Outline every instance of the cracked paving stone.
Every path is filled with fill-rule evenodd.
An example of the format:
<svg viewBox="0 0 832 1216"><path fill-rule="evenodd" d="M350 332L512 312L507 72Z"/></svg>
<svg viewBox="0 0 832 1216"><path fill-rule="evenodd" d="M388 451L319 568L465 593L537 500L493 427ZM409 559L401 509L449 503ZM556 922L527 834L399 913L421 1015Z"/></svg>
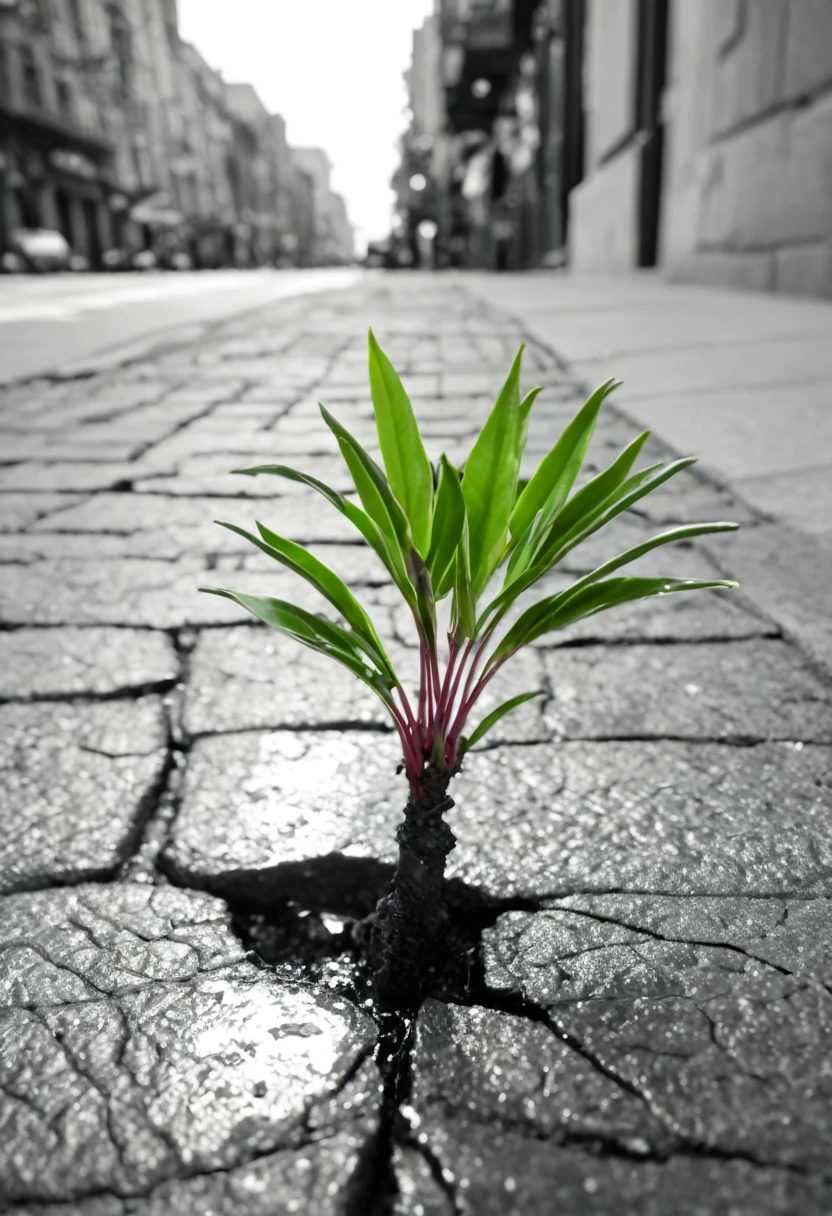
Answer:
<svg viewBox="0 0 832 1216"><path fill-rule="evenodd" d="M239 540L213 522L220 518L245 526L253 523L254 517L267 512L270 526L293 539L301 541L353 541L356 535L354 527L318 494L274 496L252 511L254 504L234 498L125 493L121 494L101 493L88 501L64 511L53 520L46 519L34 525L33 530L84 533L159 534L163 540L172 536L191 550L208 551L226 551L239 548Z"/></svg>
<svg viewBox="0 0 832 1216"><path fill-rule="evenodd" d="M45 492L52 491L66 491L85 492L111 489L119 483L131 482L147 473L141 463L124 461L116 463L90 462L60 462L44 463L31 461L0 468L0 487L3 491L16 490Z"/></svg>
<svg viewBox="0 0 832 1216"><path fill-rule="evenodd" d="M50 493L21 493L9 492L0 494L0 532L14 532L23 530L41 519L46 523L57 514L63 515L65 510L76 510L78 504L84 501L83 496L70 494Z"/></svg>
<svg viewBox="0 0 832 1216"><path fill-rule="evenodd" d="M331 660L270 630L255 627L204 631L192 656L190 676L185 696L184 729L190 735L277 727L308 728L392 727L389 714L373 691ZM490 685L471 718L475 722L511 695L543 686L542 671L536 652L519 654L504 675ZM496 726L488 741L543 741L548 736L539 699L522 706ZM416 651L388 641L390 630L384 628L382 612L374 610L365 596L392 662L406 689L419 686ZM313 611L320 607L320 597L301 588L300 602ZM294 585L289 597L297 601Z"/></svg>
<svg viewBox="0 0 832 1216"><path fill-rule="evenodd" d="M736 903L715 912L713 900L700 912L685 910L674 919L681 935L704 921L726 919L723 942L733 934L750 943L749 951L682 937L665 940L631 926L645 920L643 902L620 899L614 908L625 924L564 907L535 913L507 913L484 936L485 979L490 988L514 991L539 1008L547 1009L560 1031L570 1036L603 1070L639 1096L658 1121L689 1148L749 1158L757 1164L798 1169L817 1176L830 1175L828 1147L832 1079L832 994L810 973L787 974L751 955L755 935L765 935L764 916L752 908L744 918ZM653 916L674 929L665 899ZM829 942L829 914L814 922Z"/></svg>
<svg viewBox="0 0 832 1216"><path fill-rule="evenodd" d="M181 808L162 864L177 880L227 894L236 894L265 905L284 899L299 899L307 907L369 911L389 880L395 853L395 832L407 797L404 778L395 774L398 752L394 737L330 732L326 736L284 731L267 734L247 733L199 739L191 749L181 796Z"/></svg>
<svg viewBox="0 0 832 1216"><path fill-rule="evenodd" d="M200 585L225 582L193 560L177 562L115 558L97 561L91 553L89 558L56 559L3 567L0 583L0 622L13 625L115 625L170 629L186 626L218 625L251 620L250 614L230 601L197 591ZM272 573L268 587L289 594L289 582ZM262 577L249 588L253 591L267 590Z"/></svg>
<svg viewBox="0 0 832 1216"><path fill-rule="evenodd" d="M0 1179L0 1196L15 1203L93 1201L104 1191L126 1201L123 1210L144 1213L215 1210L242 1216L275 1210L271 1186L281 1187L287 1213L318 1193L328 1196L329 1212L340 1212L358 1167L358 1158L376 1129L379 1077L367 1060L376 1036L372 1022L341 996L282 981L246 962L223 904L199 893L126 884L6 897L0 951Z"/></svg>
<svg viewBox="0 0 832 1216"><path fill-rule="evenodd" d="M744 748L676 743L628 744L570 743L542 750L539 746L501 746L472 757L449 791L457 803L448 818L458 840L447 867L453 890L489 900L539 899L576 891L626 889L669 893L832 895L832 767L826 750L773 743ZM407 789L395 770L400 754L395 736L353 732L312 733L280 731L272 733L247 732L202 738L192 746L178 817L165 863L180 881L266 904L285 897L342 910L368 911L388 881Z"/></svg>
<svg viewBox="0 0 832 1216"><path fill-rule="evenodd" d="M103 695L149 687L174 680L178 669L177 656L169 639L162 634L141 630L67 627L55 629L24 629L0 633L0 699L16 699Z"/></svg>
<svg viewBox="0 0 832 1216"><path fill-rule="evenodd" d="M540 651L554 692L544 716L556 736L586 738L684 738L740 740L781 739L832 742L832 692L803 662L796 648L774 639L707 644L685 644L657 647L635 645L613 648L591 646L574 650Z"/></svg>
<svg viewBox="0 0 832 1216"><path fill-rule="evenodd" d="M0 813L0 890L9 891L110 876L130 853L148 814L152 811L167 757L166 728L161 702L155 697L131 702L116 701L93 705L17 704L0 705L0 767L3 771L5 795Z"/></svg>
<svg viewBox="0 0 832 1216"><path fill-rule="evenodd" d="M784 1216L797 1211L820 1215L828 1211L832 1188L822 1180L799 1176L785 1169L685 1154L676 1135L639 1095L605 1074L548 1026L492 1009L448 1006L429 999L419 1015L413 1060L413 1090L402 1112L408 1126L406 1146L393 1156L400 1195L395 1216L433 1213L437 1216L549 1216L553 1211L605 1216L612 1212L638 1212L640 1216L664 1216L671 1211L693 1216Z"/></svg>
<svg viewBox="0 0 832 1216"><path fill-rule="evenodd" d="M577 891L642 890L675 894L832 894L832 759L827 748L772 743L743 748L674 742L568 743L550 747L503 747L473 758L451 788L458 807L450 818L459 843L451 857L455 873L468 884L498 898L536 898Z"/></svg>

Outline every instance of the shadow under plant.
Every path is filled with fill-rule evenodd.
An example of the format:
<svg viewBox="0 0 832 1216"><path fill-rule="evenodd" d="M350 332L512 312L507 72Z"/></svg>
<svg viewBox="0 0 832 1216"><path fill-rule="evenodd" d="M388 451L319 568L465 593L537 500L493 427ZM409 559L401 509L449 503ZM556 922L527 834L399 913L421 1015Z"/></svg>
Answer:
<svg viewBox="0 0 832 1216"><path fill-rule="evenodd" d="M402 744L371 689L356 697L350 674L287 641L276 645L230 601L188 594L195 581L260 580L257 591L292 599L292 576L251 565L238 536L213 541L203 521L251 508L270 478L219 480L221 468L256 463L265 447L295 452L316 475L346 491L325 441L316 437L314 395L330 399L364 447L373 443L355 315L388 317L389 349L407 376L431 461L487 411L482 392L523 336L454 288L395 285L352 292L343 314L321 300L222 329L207 347L186 348L91 383L41 384L0 404L9 437L24 408L38 413L53 456L48 465L8 442L0 494L17 521L2 537L1 647L16 671L0 713L7 772L0 913L0 1180L11 1210L154 1216L181 1211L367 1213L701 1212L704 1193L712 1211L825 1213L831 1207L828 1151L831 851L830 688L741 594L648 601L535 640L506 667L504 697L543 690L499 723L453 779L455 847L446 864L446 956L417 1009L385 1014L371 998L373 976L352 936L388 889L397 863ZM303 492L290 487L268 512L361 590L397 672L418 674L419 661L380 568ZM590 539L562 563L571 586L608 557L692 516L755 518L689 469L610 524L603 548ZM531 344L526 356L545 389L529 421L530 473L575 411L576 391L549 353ZM633 435L626 418L605 405L587 461L591 479ZM700 580L716 577L699 540L684 543L684 570ZM107 434L133 470L102 468L94 446ZM480 714L495 710L494 682L482 695ZM651 439L647 459L669 458ZM567 588L552 574L548 595Z"/></svg>

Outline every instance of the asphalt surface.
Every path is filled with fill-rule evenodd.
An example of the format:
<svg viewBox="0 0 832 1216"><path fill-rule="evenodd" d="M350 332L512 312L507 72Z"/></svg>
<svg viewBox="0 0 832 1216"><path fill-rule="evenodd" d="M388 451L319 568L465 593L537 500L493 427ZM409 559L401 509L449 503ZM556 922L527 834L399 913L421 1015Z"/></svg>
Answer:
<svg viewBox="0 0 832 1216"><path fill-rule="evenodd" d="M351 268L298 270L234 270L141 274L15 276L0 277L0 383L64 369L105 352L154 338L164 338L182 327L203 325L286 297L339 289L355 281L359 272Z"/></svg>

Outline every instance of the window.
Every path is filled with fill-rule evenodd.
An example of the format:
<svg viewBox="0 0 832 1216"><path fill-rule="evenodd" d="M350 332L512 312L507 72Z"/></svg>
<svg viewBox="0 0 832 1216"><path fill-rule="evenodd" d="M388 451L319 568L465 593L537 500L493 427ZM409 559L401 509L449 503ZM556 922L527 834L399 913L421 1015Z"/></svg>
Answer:
<svg viewBox="0 0 832 1216"><path fill-rule="evenodd" d="M117 64L120 90L123 97L128 97L131 91L132 57L132 41L130 27L120 10L111 5L109 12L110 44Z"/></svg>
<svg viewBox="0 0 832 1216"><path fill-rule="evenodd" d="M40 108L42 104L42 97L39 73L32 49L24 46L21 51L23 94L26 105L35 108Z"/></svg>
<svg viewBox="0 0 832 1216"><path fill-rule="evenodd" d="M59 79L56 86L58 109L61 116L65 119L72 119L74 111L74 102L72 89L68 82Z"/></svg>
<svg viewBox="0 0 832 1216"><path fill-rule="evenodd" d="M81 0L69 0L69 9L70 17L75 37L79 44L84 44L85 40L85 30L82 13Z"/></svg>

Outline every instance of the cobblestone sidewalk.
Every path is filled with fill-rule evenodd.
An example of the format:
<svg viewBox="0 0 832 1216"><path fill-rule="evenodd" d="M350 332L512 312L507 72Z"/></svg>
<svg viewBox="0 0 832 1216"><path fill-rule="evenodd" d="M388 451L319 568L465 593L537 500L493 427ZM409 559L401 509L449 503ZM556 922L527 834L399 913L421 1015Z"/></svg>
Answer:
<svg viewBox="0 0 832 1216"><path fill-rule="evenodd" d="M215 329L204 341L96 377L13 386L0 397L0 709L5 792L0 810L0 1209L27 1213L407 1216L597 1214L824 1214L832 1210L832 911L832 689L741 592L630 607L533 648L495 692L495 700L539 685L547 695L523 707L456 783L451 878L460 960L411 1024L377 1026L355 992L346 946L350 918L369 910L391 877L393 835L404 799L394 740L375 704L332 668L256 625L227 601L196 594L199 582L225 582L319 606L309 592L211 520L264 521L322 553L359 591L404 670L415 669L413 643L377 562L326 504L291 483L230 477L229 468L279 458L346 490L345 473L316 406L321 397L368 446L374 434L366 388L365 327L371 322L409 387L432 454L463 455L523 337L517 325L466 293L463 281L387 276L334 296L296 299ZM754 529L754 512L688 471L575 555L574 575L669 522L736 517ZM529 457L540 459L583 395L554 353L530 342L525 381L545 384L530 430ZM612 404L600 422L588 469L593 473L635 433ZM660 573L709 577L714 553L691 544L663 553ZM644 455L667 457L652 439ZM730 537L717 556L730 565Z"/></svg>

